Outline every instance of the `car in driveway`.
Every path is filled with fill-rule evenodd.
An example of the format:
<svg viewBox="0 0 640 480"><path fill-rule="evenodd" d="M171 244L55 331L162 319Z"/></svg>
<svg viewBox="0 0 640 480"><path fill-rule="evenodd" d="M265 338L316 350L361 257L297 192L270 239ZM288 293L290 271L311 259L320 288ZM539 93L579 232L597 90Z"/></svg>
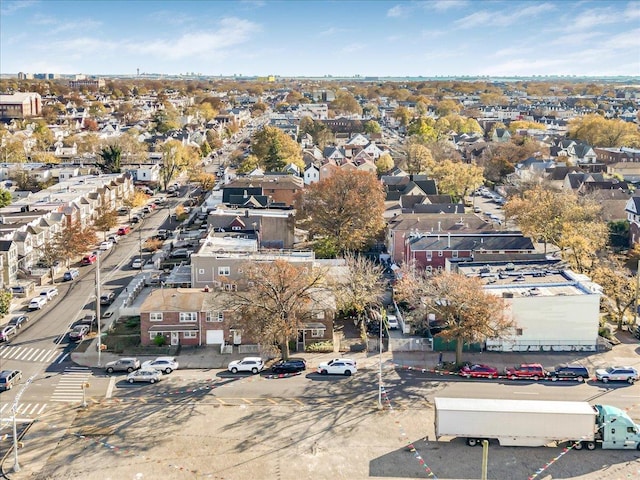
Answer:
<svg viewBox="0 0 640 480"><path fill-rule="evenodd" d="M141 369L150 369L162 372L166 374L170 374L171 373L179 368L179 364L175 357L170 357L167 356L163 357L157 357L156 359L143 362Z"/></svg>
<svg viewBox="0 0 640 480"><path fill-rule="evenodd" d="M0 372L0 390L4 391L7 390L11 390L15 384L16 384L21 380L22 376L21 371L17 370L4 370Z"/></svg>
<svg viewBox="0 0 640 480"><path fill-rule="evenodd" d="M125 371L129 373L140 368L140 362L137 358L131 357L125 357L105 364L105 369L107 373L112 373L116 371Z"/></svg>
<svg viewBox="0 0 640 480"><path fill-rule="evenodd" d="M70 331L68 335L70 340L77 342L84 340L85 336L89 333L90 327L86 325L77 325Z"/></svg>
<svg viewBox="0 0 640 480"><path fill-rule="evenodd" d="M172 251L169 255L170 258L177 259L186 259L190 257L193 252L193 251L185 249L179 248L181 249L176 249Z"/></svg>
<svg viewBox="0 0 640 480"><path fill-rule="evenodd" d="M488 378L490 379L497 378L499 375L498 369L494 367L488 365L482 364L476 364L472 365L466 365L461 368L459 372L459 375L466 378Z"/></svg>
<svg viewBox="0 0 640 480"><path fill-rule="evenodd" d="M398 329L399 327L399 323L396 315L390 314L388 315L387 316L387 320L388 328L391 329Z"/></svg>
<svg viewBox="0 0 640 480"><path fill-rule="evenodd" d="M26 323L28 322L29 318L27 315L19 315L12 317L12 318L8 323L8 325L12 325L19 329Z"/></svg>
<svg viewBox="0 0 640 480"><path fill-rule="evenodd" d="M281 360L275 363L271 368L272 372L276 374L297 373L301 372L306 370L306 361L302 358L290 358L287 360Z"/></svg>
<svg viewBox="0 0 640 480"><path fill-rule="evenodd" d="M245 372L251 372L252 374L256 374L263 370L264 366L264 363L261 357L246 357L241 360L235 361L230 362L227 369L232 373Z"/></svg>
<svg viewBox="0 0 640 480"><path fill-rule="evenodd" d="M604 383L608 383L610 381L620 381L632 384L640 378L638 372L635 368L628 366L611 366L604 369L596 369L596 379Z"/></svg>
<svg viewBox="0 0 640 480"><path fill-rule="evenodd" d="M569 364L567 365L559 365L553 370L547 373L547 378L552 381L565 380L576 380L579 382L583 382L590 378L589 372L587 368L581 365L575 364Z"/></svg>
<svg viewBox="0 0 640 480"><path fill-rule="evenodd" d="M347 359L335 359L328 362L320 363L317 368L317 372L323 375L334 374L339 375L350 376L358 371L355 363L351 363L354 361Z"/></svg>
<svg viewBox="0 0 640 480"><path fill-rule="evenodd" d="M139 369L141 370L134 371L128 374L125 380L130 383L141 382L145 382L153 384L161 380L162 376L161 372L154 369Z"/></svg>
<svg viewBox="0 0 640 480"><path fill-rule="evenodd" d="M15 336L17 332L17 326L8 324L3 326L0 330L0 342L4 342L8 341L11 337Z"/></svg>
<svg viewBox="0 0 640 480"><path fill-rule="evenodd" d="M546 372L543 367L539 364L522 364L515 367L509 367L505 369L505 374L509 380L528 378L526 379L533 379L531 380L537 381L546 377Z"/></svg>
<svg viewBox="0 0 640 480"><path fill-rule="evenodd" d="M70 269L63 274L63 280L66 281L71 281L78 277L79 275L79 270L74 268Z"/></svg>
<svg viewBox="0 0 640 480"><path fill-rule="evenodd" d="M29 304L28 307L29 310L39 310L43 308L46 304L47 302L47 298L43 296L39 296L32 299Z"/></svg>

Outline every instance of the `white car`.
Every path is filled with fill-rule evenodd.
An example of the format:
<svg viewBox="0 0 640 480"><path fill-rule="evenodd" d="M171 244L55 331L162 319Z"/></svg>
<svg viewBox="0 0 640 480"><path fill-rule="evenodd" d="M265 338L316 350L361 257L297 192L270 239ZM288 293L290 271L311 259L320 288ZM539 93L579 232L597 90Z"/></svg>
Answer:
<svg viewBox="0 0 640 480"><path fill-rule="evenodd" d="M105 251L110 249L113 247L113 243L111 240L107 240L100 243L99 248L100 250Z"/></svg>
<svg viewBox="0 0 640 480"><path fill-rule="evenodd" d="M349 376L357 372L357 368L355 363L351 360L345 359L335 359L329 362L320 363L317 368L317 372L324 375L331 374L335 374Z"/></svg>
<svg viewBox="0 0 640 480"><path fill-rule="evenodd" d="M388 328L391 329L398 329L399 327L399 323L397 318L396 315L390 314L388 315L387 316L387 320Z"/></svg>
<svg viewBox="0 0 640 480"><path fill-rule="evenodd" d="M638 372L635 368L628 366L612 366L605 369L596 369L596 379L605 383L612 381L623 381L632 384L640 378Z"/></svg>
<svg viewBox="0 0 640 480"><path fill-rule="evenodd" d="M28 306L29 311L30 310L38 310L42 308L46 305L47 301L47 297L45 296L40 295L40 296L33 298L30 302Z"/></svg>
<svg viewBox="0 0 640 480"><path fill-rule="evenodd" d="M141 369L135 371L128 374L126 378L127 382L131 383L138 382L147 382L152 384L156 382L161 380L162 377L160 372L154 369Z"/></svg>
<svg viewBox="0 0 640 480"><path fill-rule="evenodd" d="M143 263L141 259L139 258L135 258L137 259L134 259L131 265L131 267L135 269L139 269L142 268Z"/></svg>
<svg viewBox="0 0 640 480"><path fill-rule="evenodd" d="M40 295L44 297L48 301L59 295L59 291L56 287L52 287L40 292Z"/></svg>
<svg viewBox="0 0 640 480"><path fill-rule="evenodd" d="M252 374L256 374L263 370L264 366L263 360L259 357L246 357L241 360L230 362L228 366L228 371L233 373L244 372L251 372Z"/></svg>
<svg viewBox="0 0 640 480"><path fill-rule="evenodd" d="M162 372L169 375L173 371L179 369L179 364L174 357L158 357L153 360L145 361L142 365L142 369L151 369Z"/></svg>

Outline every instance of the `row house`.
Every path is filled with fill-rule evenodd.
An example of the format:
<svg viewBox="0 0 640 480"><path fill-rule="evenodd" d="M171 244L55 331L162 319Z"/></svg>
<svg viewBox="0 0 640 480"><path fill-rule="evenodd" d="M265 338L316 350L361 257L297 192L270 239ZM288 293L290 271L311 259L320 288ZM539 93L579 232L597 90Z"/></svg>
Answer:
<svg viewBox="0 0 640 480"><path fill-rule="evenodd" d="M444 269L447 261L460 261L460 259L473 259L476 252L487 254L493 253L502 255L517 254L529 254L534 252L535 248L531 239L522 235L522 233L507 232L503 233L497 231L478 234L448 233L443 235L438 233L420 234L409 235L405 240L405 248L403 258L403 262L421 270L434 271L440 271Z"/></svg>
<svg viewBox="0 0 640 480"><path fill-rule="evenodd" d="M174 288L163 288L152 291L140 307L141 341L142 345L153 345L158 336L164 337L165 343L170 345L199 346L210 345L223 346L256 345L260 343L260 339L251 337L244 329L228 306L231 300L228 293L214 289ZM331 340L333 336L333 320L335 313L335 302L327 301L327 292L317 292L306 318L300 320L298 326L298 336L295 350L303 351L306 346L315 342Z"/></svg>
<svg viewBox="0 0 640 480"><path fill-rule="evenodd" d="M265 209L245 209L243 213L237 209L225 208L218 206L215 210L211 211L207 217L207 224L212 235L223 236L231 234L248 235L256 238L260 248L275 249L292 249L295 241L295 213L291 210Z"/></svg>
<svg viewBox="0 0 640 480"><path fill-rule="evenodd" d="M267 174L263 175L239 176L226 183L223 188L223 203L230 203L231 196L240 194L244 195L245 191L251 194L257 194L267 197L271 204L275 203L284 206L293 206L296 195L304 188L304 179L298 176L283 174Z"/></svg>

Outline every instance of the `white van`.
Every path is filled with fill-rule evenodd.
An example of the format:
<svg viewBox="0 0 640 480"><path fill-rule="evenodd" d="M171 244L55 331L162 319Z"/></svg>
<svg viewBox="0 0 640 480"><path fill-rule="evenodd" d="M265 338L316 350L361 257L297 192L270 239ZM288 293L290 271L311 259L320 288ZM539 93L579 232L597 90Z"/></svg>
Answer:
<svg viewBox="0 0 640 480"><path fill-rule="evenodd" d="M40 292L40 296L41 296L45 297L47 301L51 300L59 294L59 292L57 288L56 287L52 287Z"/></svg>

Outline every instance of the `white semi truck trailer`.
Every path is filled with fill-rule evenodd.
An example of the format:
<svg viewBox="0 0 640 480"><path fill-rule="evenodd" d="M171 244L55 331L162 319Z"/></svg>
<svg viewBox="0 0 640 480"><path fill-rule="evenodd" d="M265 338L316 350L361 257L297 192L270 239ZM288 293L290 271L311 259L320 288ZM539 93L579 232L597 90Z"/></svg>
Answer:
<svg viewBox="0 0 640 480"><path fill-rule="evenodd" d="M468 445L475 446L483 440L497 439L501 446L545 446L553 443L568 442L576 443L574 449L586 448L593 451L599 443L603 449L640 449L640 425L636 424L623 410L612 406L598 405L592 406L586 402L452 398L435 398L436 413L435 418L436 437L464 437Z"/></svg>

